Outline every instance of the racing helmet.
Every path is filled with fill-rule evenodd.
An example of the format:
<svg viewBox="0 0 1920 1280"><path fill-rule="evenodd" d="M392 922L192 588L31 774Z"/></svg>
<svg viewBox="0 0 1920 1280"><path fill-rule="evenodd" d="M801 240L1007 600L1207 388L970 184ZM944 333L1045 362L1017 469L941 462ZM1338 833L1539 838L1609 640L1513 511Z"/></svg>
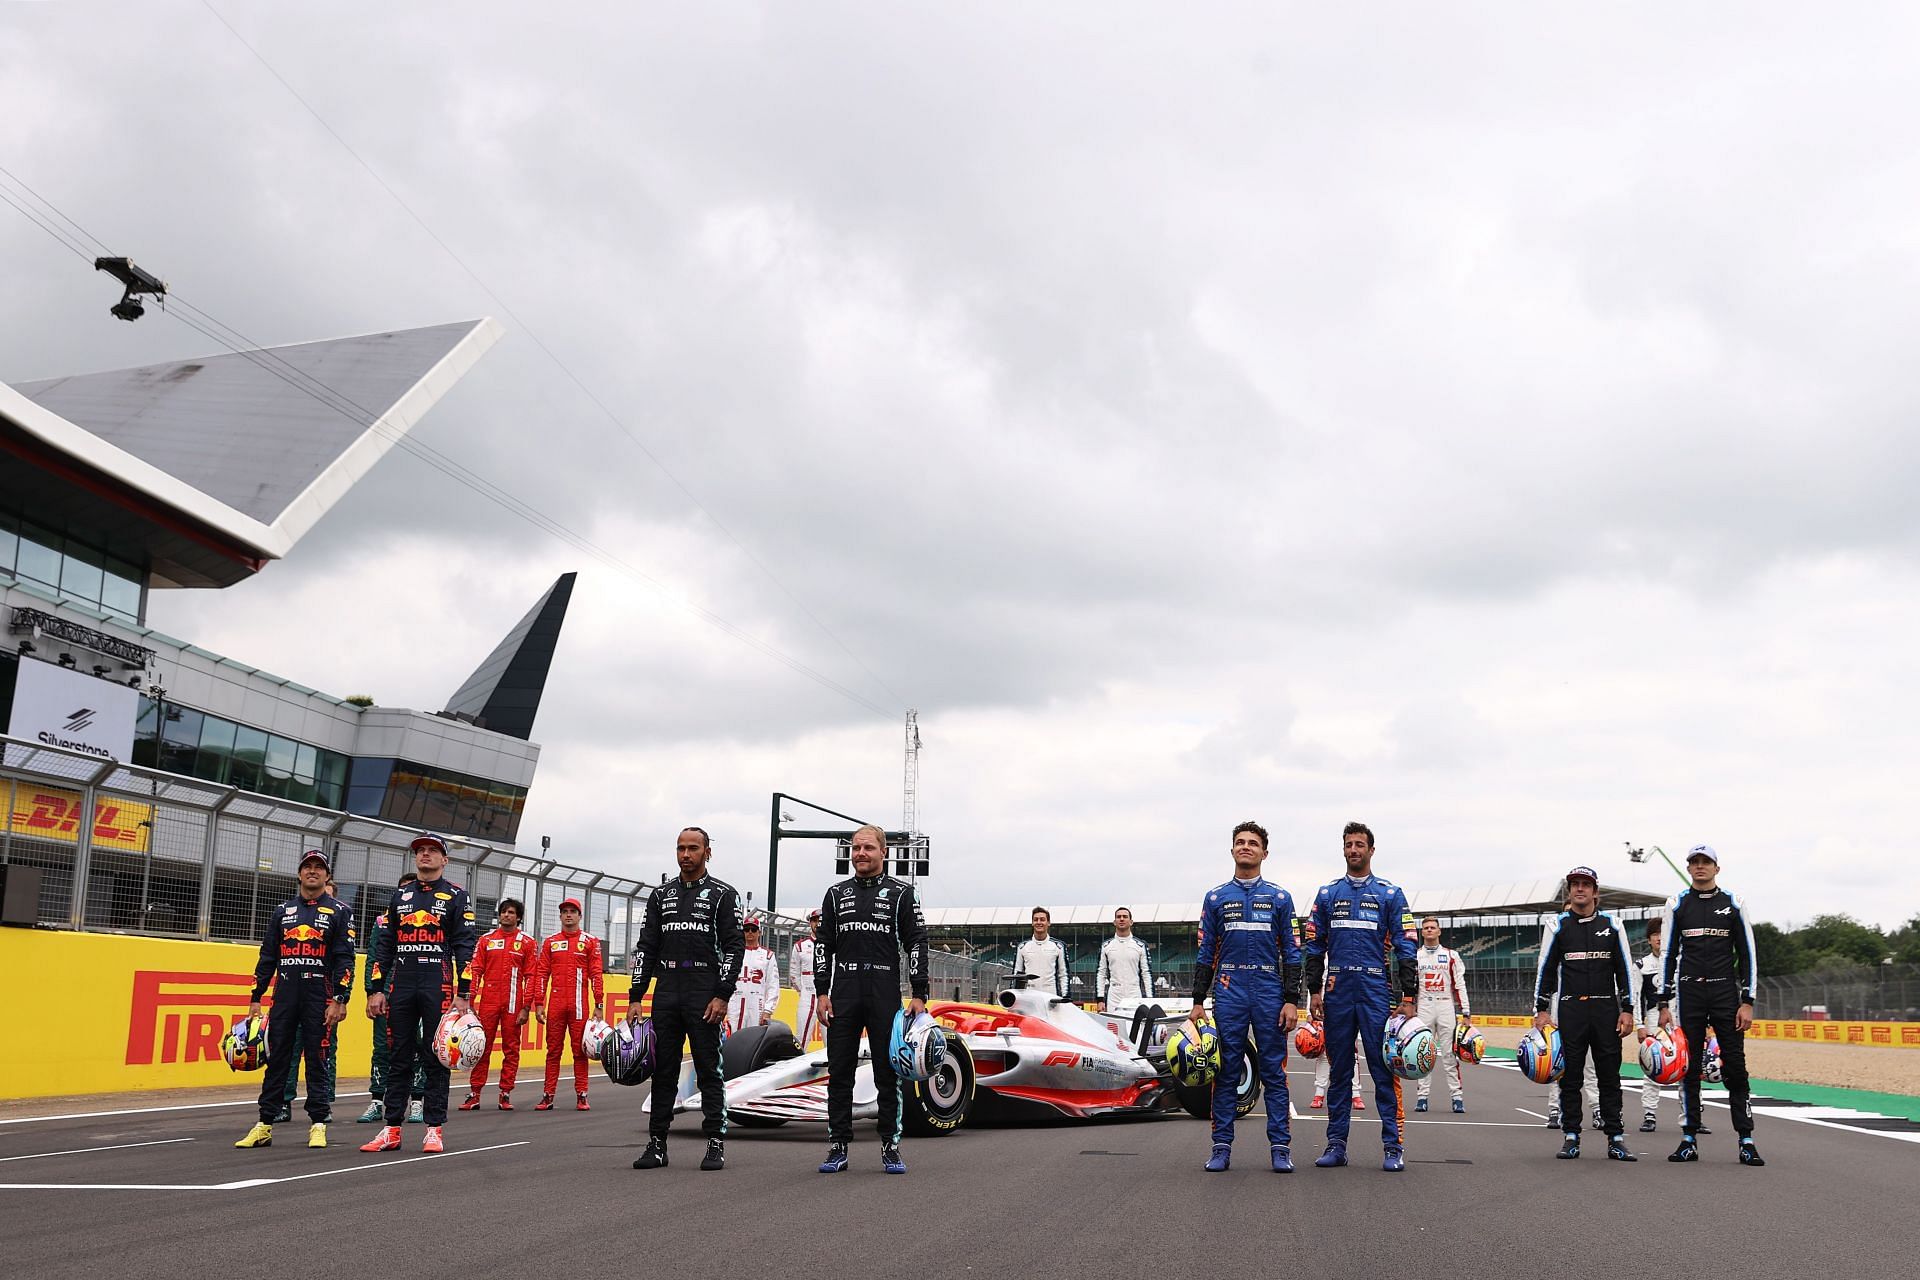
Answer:
<svg viewBox="0 0 1920 1280"><path fill-rule="evenodd" d="M1560 1034L1554 1025L1549 1024L1544 1032L1531 1028L1522 1036L1516 1051L1516 1058L1521 1074L1536 1083L1545 1084L1557 1081L1564 1072L1564 1054Z"/></svg>
<svg viewBox="0 0 1920 1280"><path fill-rule="evenodd" d="M222 1057L233 1071L252 1071L261 1069L266 1065L267 1053L266 1039L267 1019L262 1017L243 1017L235 1022L221 1040Z"/></svg>
<svg viewBox="0 0 1920 1280"><path fill-rule="evenodd" d="M655 1060L655 1037L651 1019L645 1017L636 1023L623 1022L612 1028L601 1046L600 1061L609 1079L620 1085L637 1085L651 1077Z"/></svg>
<svg viewBox="0 0 1920 1280"><path fill-rule="evenodd" d="M1183 1022L1170 1033L1166 1043L1166 1058L1169 1069L1175 1080L1182 1086L1195 1087L1211 1084L1220 1069L1220 1047L1218 1031L1211 1022Z"/></svg>
<svg viewBox="0 0 1920 1280"><path fill-rule="evenodd" d="M946 1059L947 1051L944 1032L925 1011L909 1020L903 1008L895 1015L890 1042L889 1061L897 1075L907 1080L922 1081L930 1079Z"/></svg>
<svg viewBox="0 0 1920 1280"><path fill-rule="evenodd" d="M1435 1037L1431 1029L1417 1016L1398 1016L1388 1022L1383 1038L1382 1053L1389 1071L1401 1080L1420 1080L1432 1072L1435 1063L1437 1050Z"/></svg>
<svg viewBox="0 0 1920 1280"><path fill-rule="evenodd" d="M589 1057L595 1059L599 1058L607 1036L611 1031L609 1024L597 1018L587 1020L583 1026L581 1034L582 1051Z"/></svg>
<svg viewBox="0 0 1920 1280"><path fill-rule="evenodd" d="M457 1014L450 1009L443 1016L437 1028L434 1039L434 1048L437 1059L450 1070L469 1070L478 1062L486 1050L486 1034L478 1018L473 1013Z"/></svg>
<svg viewBox="0 0 1920 1280"><path fill-rule="evenodd" d="M1701 1075L1702 1080L1708 1083L1721 1083L1723 1075L1721 1048L1715 1031L1709 1030L1705 1046Z"/></svg>
<svg viewBox="0 0 1920 1280"><path fill-rule="evenodd" d="M1478 1029L1462 1021L1455 1028L1455 1053L1461 1060L1478 1065L1484 1058L1487 1047L1486 1039Z"/></svg>
<svg viewBox="0 0 1920 1280"><path fill-rule="evenodd" d="M1639 1051L1640 1066L1647 1078L1660 1085L1669 1085L1679 1082L1685 1075L1688 1063L1688 1054L1684 1033L1677 1028L1659 1031L1642 1042Z"/></svg>
<svg viewBox="0 0 1920 1280"><path fill-rule="evenodd" d="M1320 1022L1308 1018L1298 1024L1294 1037L1294 1047L1303 1058L1316 1059L1321 1056L1325 1048L1324 1028Z"/></svg>

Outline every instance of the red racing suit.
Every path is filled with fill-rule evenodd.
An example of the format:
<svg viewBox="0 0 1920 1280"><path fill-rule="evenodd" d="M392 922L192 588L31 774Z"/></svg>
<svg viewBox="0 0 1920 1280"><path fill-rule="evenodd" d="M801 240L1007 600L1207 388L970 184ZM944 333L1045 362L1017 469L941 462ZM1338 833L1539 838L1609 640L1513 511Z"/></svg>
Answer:
<svg viewBox="0 0 1920 1280"><path fill-rule="evenodd" d="M581 1040L584 1024L595 1010L604 1008L602 948L598 939L580 930L562 931L546 938L538 948L534 979L536 1008L544 1006L547 1047L544 1093L552 1095L558 1086L563 1043L571 1040L576 1092L584 1095L588 1090L588 1059Z"/></svg>
<svg viewBox="0 0 1920 1280"><path fill-rule="evenodd" d="M476 945L473 959L474 1011L486 1034L486 1049L470 1076L470 1092L478 1094L487 1084L492 1051L497 1032L502 1044L500 1092L503 1097L511 1092L517 1079L521 1038L521 1018L531 1006L532 974L537 948L533 939L522 930L498 928L482 936Z"/></svg>

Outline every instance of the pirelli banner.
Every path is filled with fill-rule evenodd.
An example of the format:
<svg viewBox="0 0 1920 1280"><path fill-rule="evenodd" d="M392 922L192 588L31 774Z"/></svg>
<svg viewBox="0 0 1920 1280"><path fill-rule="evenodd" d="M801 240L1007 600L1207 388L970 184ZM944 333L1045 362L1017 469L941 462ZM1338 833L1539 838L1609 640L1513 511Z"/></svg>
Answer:
<svg viewBox="0 0 1920 1280"><path fill-rule="evenodd" d="M1755 1038L1805 1043L1920 1048L1920 1023L1908 1022L1756 1019L1748 1035Z"/></svg>
<svg viewBox="0 0 1920 1280"><path fill-rule="evenodd" d="M95 934L0 928L0 972L7 973L5 1031L0 1036L0 1098L41 1097L235 1084L259 1075L238 1076L225 1066L218 1047L227 1028L246 1011L258 947ZM343 1082L364 1081L371 1064L371 1026L357 974L352 1007L340 1030L338 1073ZM605 980L609 1019L625 1017L627 976L608 974ZM535 1019L525 1029L522 1046L523 1072L531 1054L544 1061L544 1030Z"/></svg>

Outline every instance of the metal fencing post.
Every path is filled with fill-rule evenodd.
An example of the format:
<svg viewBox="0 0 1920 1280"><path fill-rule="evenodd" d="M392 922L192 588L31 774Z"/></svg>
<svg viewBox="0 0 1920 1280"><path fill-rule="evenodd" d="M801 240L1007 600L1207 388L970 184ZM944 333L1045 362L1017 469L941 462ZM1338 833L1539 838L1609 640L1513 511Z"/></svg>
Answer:
<svg viewBox="0 0 1920 1280"><path fill-rule="evenodd" d="M73 884L69 915L72 929L85 929L94 829L96 822L97 785L118 767L116 762L108 761L99 767L83 784L80 814L76 823L76 842L72 874Z"/></svg>

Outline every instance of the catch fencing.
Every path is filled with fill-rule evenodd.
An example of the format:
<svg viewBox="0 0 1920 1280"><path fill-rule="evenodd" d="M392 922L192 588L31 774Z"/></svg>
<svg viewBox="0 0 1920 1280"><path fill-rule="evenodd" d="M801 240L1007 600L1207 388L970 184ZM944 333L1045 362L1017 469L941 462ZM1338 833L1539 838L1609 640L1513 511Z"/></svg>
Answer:
<svg viewBox="0 0 1920 1280"><path fill-rule="evenodd" d="M1771 1019L1911 1022L1920 1021L1920 964L1883 964L1760 978L1755 1015Z"/></svg>

